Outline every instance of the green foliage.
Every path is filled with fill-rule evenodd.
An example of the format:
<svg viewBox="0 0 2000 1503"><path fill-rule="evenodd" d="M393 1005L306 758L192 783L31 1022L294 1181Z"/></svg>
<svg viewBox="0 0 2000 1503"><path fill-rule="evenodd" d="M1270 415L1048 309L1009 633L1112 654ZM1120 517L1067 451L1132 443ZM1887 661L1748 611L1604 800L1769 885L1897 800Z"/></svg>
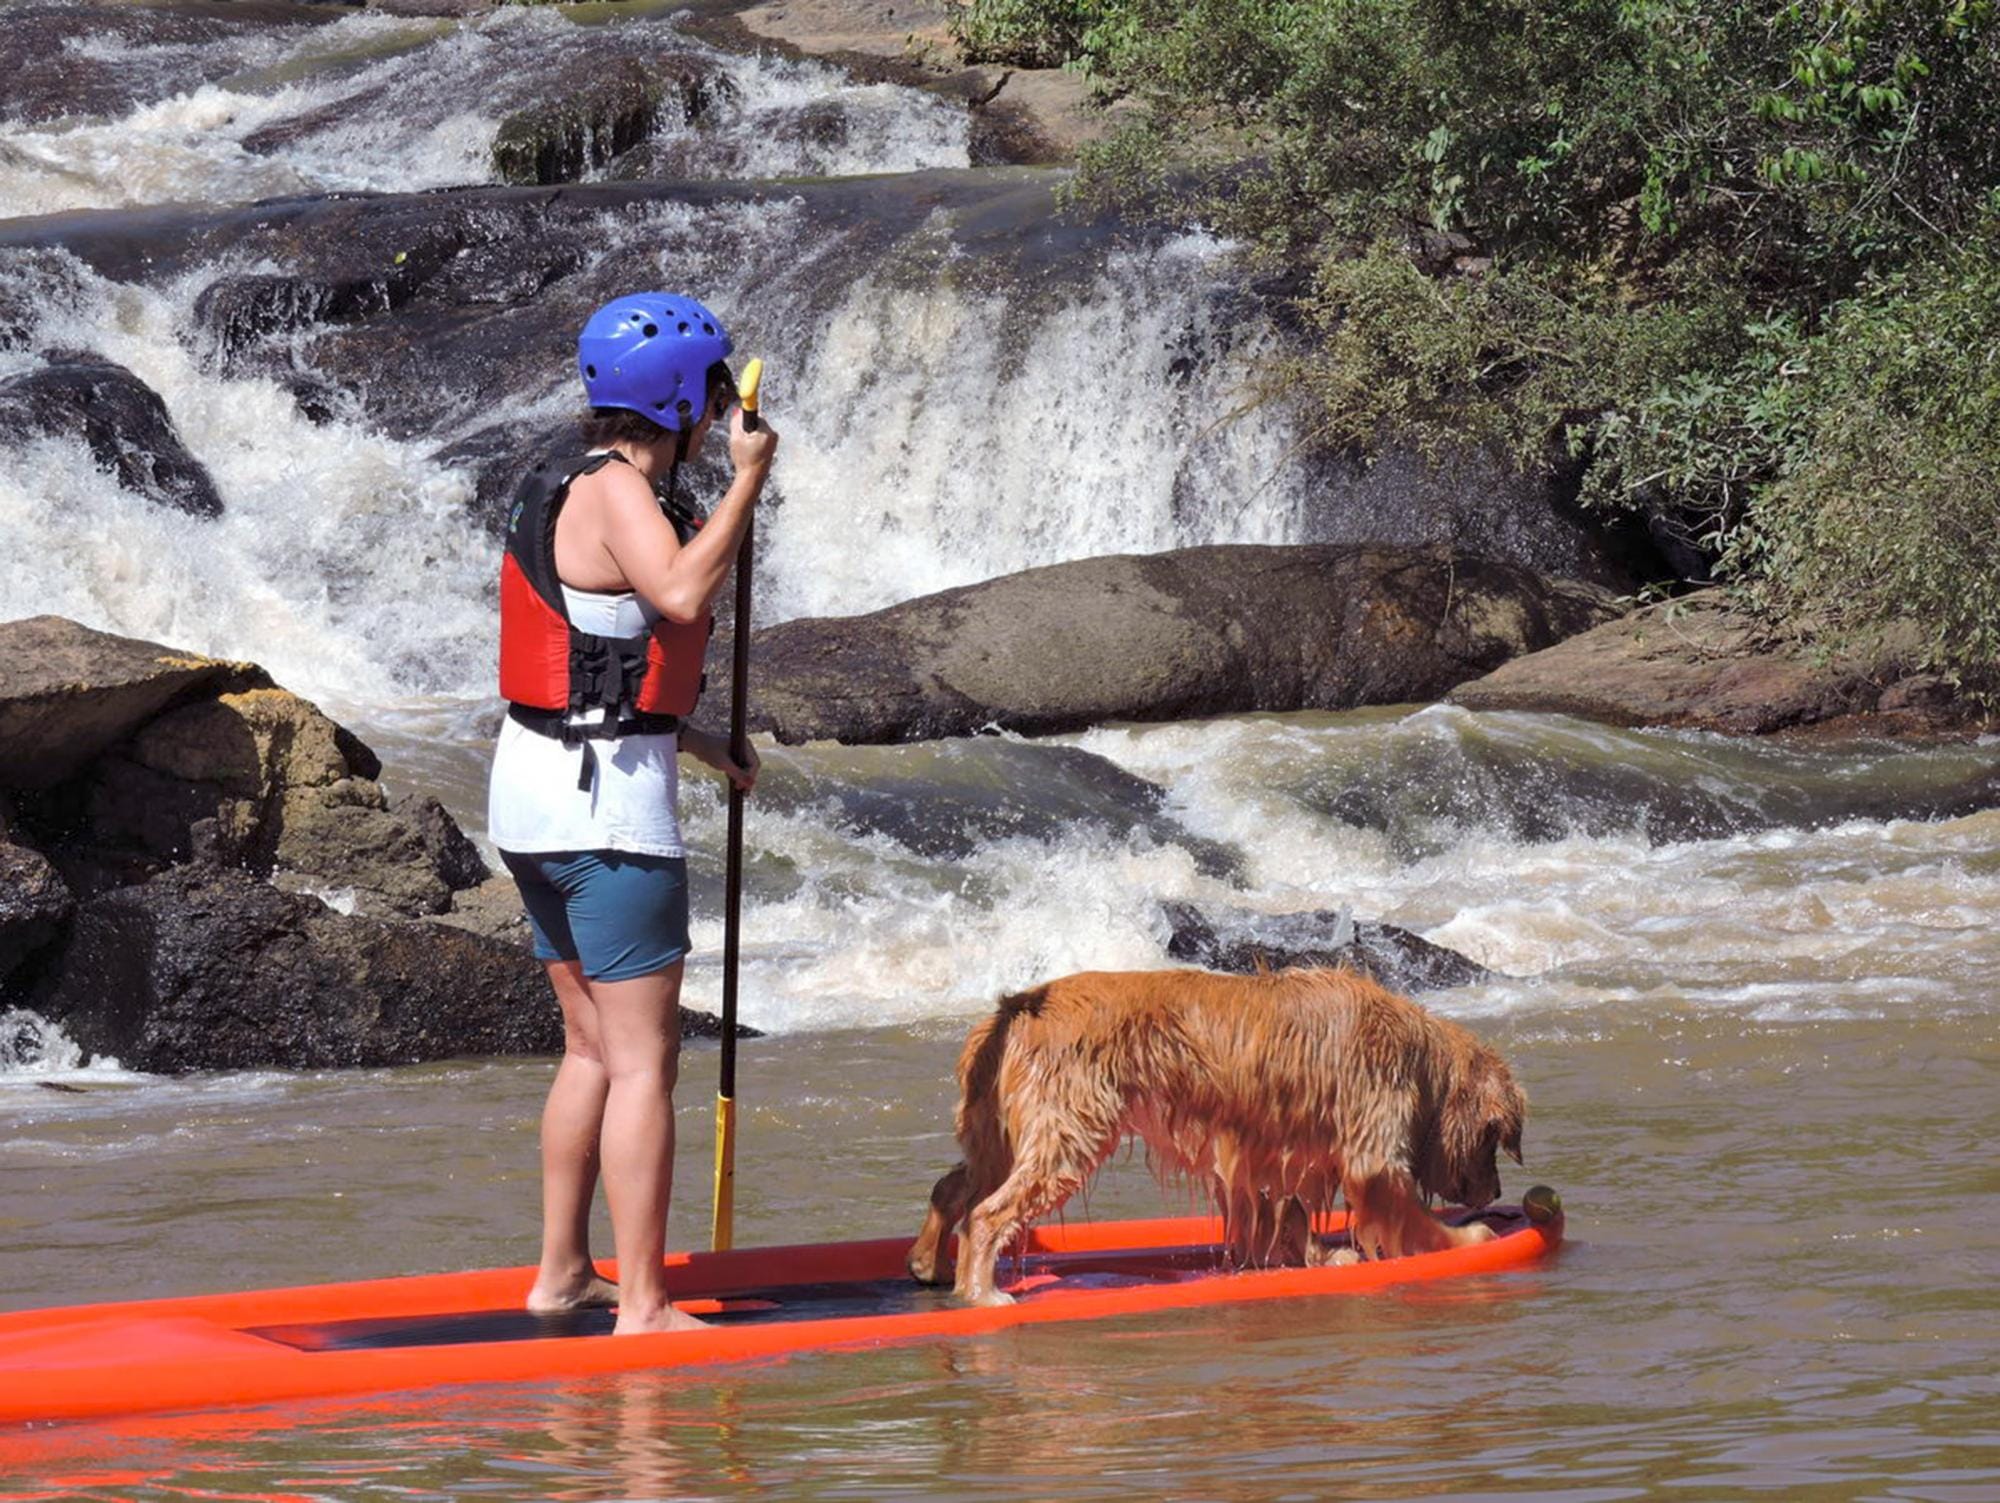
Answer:
<svg viewBox="0 0 2000 1503"><path fill-rule="evenodd" d="M1311 271L1299 306L1310 340L1266 374L1304 396L1326 442L1368 450L1390 433L1435 448L1501 447L1524 466L1575 466L1586 503L1640 512L1684 537L1786 620L1851 634L1903 616L1921 623L1935 661L1972 681L2000 662L1995 349L1999 348L2000 9L1995 0L984 0L970 0L960 27L992 55L1070 64L1144 105L1135 123L1085 154L1077 196L1160 201L1197 214L1275 264Z"/></svg>
<svg viewBox="0 0 2000 1503"><path fill-rule="evenodd" d="M973 0L951 12L950 23L953 36L967 60L1033 68L1073 65L1086 72L1098 71L1132 42L1138 12L1114 0Z"/></svg>
<svg viewBox="0 0 2000 1503"><path fill-rule="evenodd" d="M2000 376L2000 217L1997 212L1961 250L1883 278L1834 310L1821 333L1805 347L1780 478L1760 491L1727 560L1783 618L1820 618L1837 638L1864 635L1896 620L1915 621L1923 630L1928 661L1978 690L2000 691Z"/></svg>

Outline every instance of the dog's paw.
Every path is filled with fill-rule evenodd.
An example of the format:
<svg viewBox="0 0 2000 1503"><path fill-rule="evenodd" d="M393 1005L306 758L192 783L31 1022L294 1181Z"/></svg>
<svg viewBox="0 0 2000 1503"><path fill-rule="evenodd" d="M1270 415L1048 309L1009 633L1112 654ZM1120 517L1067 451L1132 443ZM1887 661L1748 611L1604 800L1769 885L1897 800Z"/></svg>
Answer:
<svg viewBox="0 0 2000 1503"><path fill-rule="evenodd" d="M1000 1308L1013 1305L1016 1301L1014 1296L1000 1289L992 1288L978 1294L961 1298L959 1302L969 1307Z"/></svg>
<svg viewBox="0 0 2000 1503"><path fill-rule="evenodd" d="M911 1278L919 1284L934 1287L949 1284L954 1280L951 1272L942 1270L936 1261L926 1262L913 1258L906 1263L906 1268Z"/></svg>
<svg viewBox="0 0 2000 1503"><path fill-rule="evenodd" d="M1353 1247L1342 1247L1332 1252L1325 1261L1328 1266L1346 1267L1356 1265L1362 1261L1360 1254Z"/></svg>

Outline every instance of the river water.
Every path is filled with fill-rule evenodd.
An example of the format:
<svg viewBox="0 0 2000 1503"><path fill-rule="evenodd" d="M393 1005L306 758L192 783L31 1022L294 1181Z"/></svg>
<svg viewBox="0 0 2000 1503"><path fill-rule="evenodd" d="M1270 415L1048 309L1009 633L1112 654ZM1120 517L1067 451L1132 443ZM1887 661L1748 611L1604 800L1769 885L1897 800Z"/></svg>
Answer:
<svg viewBox="0 0 2000 1503"><path fill-rule="evenodd" d="M1492 967L1495 980L1425 998L1501 1047L1532 1096L1525 1171L1565 1192L1571 1243L1536 1273L1364 1299L1190 1312L734 1367L0 1434L0 1498L1643 1497L2000 1498L2000 745L1910 750L1865 743L1789 746L1409 706L883 748L770 748L750 830L744 1016L770 1034L742 1051L737 1236L746 1245L914 1231L931 1179L952 1160L950 1067L966 1026L1000 990L1073 969L1164 964L1169 900L1257 919L1331 907L1403 925ZM1217 428L1257 344L1225 246L1188 232L1122 244L1052 282L1001 278L934 227L859 276L825 225L776 194L742 213L826 267L752 316L787 445L759 619L866 608L1006 569L1113 549L1324 536L1281 408ZM25 546L0 555L0 617L45 610L190 647L255 657L358 727L383 754L392 787L437 792L477 833L490 700L492 542L467 515L471 478L432 457L448 430L399 437L357 409L315 424L271 380L229 375L188 331L208 269L141 283L26 260L0 264L0 285L26 288L41 343L97 349L148 380L225 498L221 520L183 518L117 490L79 446L48 439L0 457L0 520ZM0 1015L0 1308L517 1263L531 1254L542 1061L466 1061L398 1070L151 1078L83 1057L40 1018ZM360 14L75 45L144 85L104 114L0 125L0 183L14 213L478 181L512 74L635 36L729 72L736 100L703 161L733 176L975 170L954 108L814 66L714 53L658 10L615 20L535 10L461 24ZM693 779L685 803L699 886L689 1001L715 1003L721 802ZM689 1047L673 1244L705 1232L714 1050ZM1107 1171L1089 1214L1156 1214L1163 1195L1136 1161ZM1105 366L1117 421L1078 434L1062 427L1076 370ZM556 373L507 409L524 420L551 409ZM384 558L425 560L417 592Z"/></svg>

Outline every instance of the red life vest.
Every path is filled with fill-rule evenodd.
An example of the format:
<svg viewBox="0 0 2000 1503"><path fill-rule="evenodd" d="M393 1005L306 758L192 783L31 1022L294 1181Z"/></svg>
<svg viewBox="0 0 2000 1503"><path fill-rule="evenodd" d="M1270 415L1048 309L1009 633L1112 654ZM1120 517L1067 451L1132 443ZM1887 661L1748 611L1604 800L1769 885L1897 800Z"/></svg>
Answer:
<svg viewBox="0 0 2000 1503"><path fill-rule="evenodd" d="M610 453L551 457L535 465L523 478L511 510L500 579L500 692L510 703L510 716L529 728L574 744L624 735L675 731L694 708L705 682L701 666L714 621L710 612L687 624L661 619L648 633L624 639L578 631L569 616L555 565L555 524L574 480L624 458ZM667 515L683 545L690 540L701 521L669 506ZM600 707L608 711L601 723L569 724L575 712ZM586 757L581 786L588 786L594 757Z"/></svg>

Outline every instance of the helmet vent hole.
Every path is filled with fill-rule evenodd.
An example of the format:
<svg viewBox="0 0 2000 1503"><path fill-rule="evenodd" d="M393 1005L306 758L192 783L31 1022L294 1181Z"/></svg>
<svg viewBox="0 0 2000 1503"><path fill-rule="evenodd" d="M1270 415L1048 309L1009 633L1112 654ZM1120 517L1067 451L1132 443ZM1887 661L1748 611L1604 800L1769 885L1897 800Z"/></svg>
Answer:
<svg viewBox="0 0 2000 1503"><path fill-rule="evenodd" d="M689 333L689 325L683 322L678 325L678 332L684 336Z"/></svg>
<svg viewBox="0 0 2000 1503"><path fill-rule="evenodd" d="M704 322L703 327L706 334L713 336L716 332L712 324Z"/></svg>
<svg viewBox="0 0 2000 1503"><path fill-rule="evenodd" d="M659 331L657 325L649 323L644 326L642 331L645 336L650 338L657 335Z"/></svg>
<svg viewBox="0 0 2000 1503"><path fill-rule="evenodd" d="M665 400L660 400L655 403L656 410L664 411L667 405Z"/></svg>
<svg viewBox="0 0 2000 1503"><path fill-rule="evenodd" d="M594 364L585 366L585 374L587 378L595 379L597 375L597 368Z"/></svg>

